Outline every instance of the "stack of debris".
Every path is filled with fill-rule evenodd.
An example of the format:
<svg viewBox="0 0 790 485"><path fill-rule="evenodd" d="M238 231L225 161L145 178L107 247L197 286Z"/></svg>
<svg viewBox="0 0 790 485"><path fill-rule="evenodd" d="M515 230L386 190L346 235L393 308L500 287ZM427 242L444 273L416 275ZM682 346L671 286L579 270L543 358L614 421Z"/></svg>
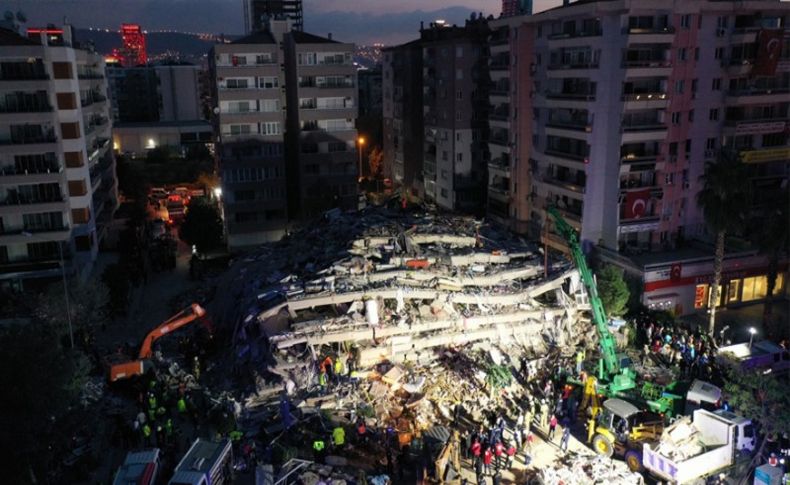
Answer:
<svg viewBox="0 0 790 485"><path fill-rule="evenodd" d="M640 485L644 483L644 478L639 474L631 471L624 462L614 460L595 454L591 450L584 449L582 453L570 453L553 465L542 468L539 477L542 483L547 484L581 485L606 483L612 485Z"/></svg>
<svg viewBox="0 0 790 485"><path fill-rule="evenodd" d="M681 461L699 454L703 451L703 439L700 431L695 427L691 421L691 417L687 416L678 420L664 430L657 451L661 455L667 457L674 461Z"/></svg>

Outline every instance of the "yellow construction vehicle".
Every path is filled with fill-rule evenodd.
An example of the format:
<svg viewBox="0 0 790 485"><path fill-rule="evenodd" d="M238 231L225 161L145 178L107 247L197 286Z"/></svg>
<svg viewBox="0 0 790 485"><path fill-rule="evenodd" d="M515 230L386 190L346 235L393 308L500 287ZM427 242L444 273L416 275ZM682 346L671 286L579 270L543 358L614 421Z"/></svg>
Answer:
<svg viewBox="0 0 790 485"><path fill-rule="evenodd" d="M609 457L616 455L624 458L631 471L639 471L643 470L642 461L642 445L647 441L658 441L663 431L663 417L651 412L641 411L629 402L616 398L605 400L597 420L597 425L592 442L593 449L596 453Z"/></svg>

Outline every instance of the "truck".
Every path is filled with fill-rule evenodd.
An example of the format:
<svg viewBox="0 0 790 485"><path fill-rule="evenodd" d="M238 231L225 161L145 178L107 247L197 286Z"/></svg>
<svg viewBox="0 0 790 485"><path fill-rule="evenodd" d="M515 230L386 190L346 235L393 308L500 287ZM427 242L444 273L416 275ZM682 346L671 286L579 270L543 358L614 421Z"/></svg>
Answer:
<svg viewBox="0 0 790 485"><path fill-rule="evenodd" d="M123 464L118 470L113 481L113 485L152 485L156 483L159 472L161 468L160 459L160 450L156 448L136 451L132 451L127 454Z"/></svg>
<svg viewBox="0 0 790 485"><path fill-rule="evenodd" d="M658 442L643 444L643 466L651 475L674 484L684 484L693 483L734 466L739 452L752 452L756 446L755 428L750 420L725 410L711 412L704 409L696 409L694 413L688 436L682 438L692 451L674 458L670 456L668 450L677 450L681 447L672 441L666 432Z"/></svg>
<svg viewBox="0 0 790 485"><path fill-rule="evenodd" d="M175 472L167 485L220 485L232 483L232 450L231 441L227 439L217 442L197 438L175 468Z"/></svg>
<svg viewBox="0 0 790 485"><path fill-rule="evenodd" d="M717 360L725 364L733 361L741 366L744 370L757 370L764 373L775 372L787 372L790 368L790 351L768 340L765 340L752 343L754 344L742 343L718 348Z"/></svg>

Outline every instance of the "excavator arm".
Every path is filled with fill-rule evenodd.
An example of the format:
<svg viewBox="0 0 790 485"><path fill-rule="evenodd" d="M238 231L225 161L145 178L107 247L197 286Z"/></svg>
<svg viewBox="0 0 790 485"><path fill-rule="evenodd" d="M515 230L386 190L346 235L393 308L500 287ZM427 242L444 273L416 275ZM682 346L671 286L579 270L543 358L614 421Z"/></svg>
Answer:
<svg viewBox="0 0 790 485"><path fill-rule="evenodd" d="M152 347L154 342L161 337L195 321L205 316L206 312L200 305L193 303L193 304L161 324L147 334L140 349L137 360L112 365L110 371L110 381L114 382L118 380L131 377L135 375L140 375L145 373L150 364L149 360L152 354Z"/></svg>
<svg viewBox="0 0 790 485"><path fill-rule="evenodd" d="M607 325L608 320L601 300L597 290L597 285L580 245L576 230L565 221L555 207L548 207L547 212L554 219L556 232L566 240L576 267L588 292L593 320L597 330L604 369L610 380L615 382L617 388L622 390L634 387L633 379L628 372L621 373L620 365L616 350L616 343Z"/></svg>

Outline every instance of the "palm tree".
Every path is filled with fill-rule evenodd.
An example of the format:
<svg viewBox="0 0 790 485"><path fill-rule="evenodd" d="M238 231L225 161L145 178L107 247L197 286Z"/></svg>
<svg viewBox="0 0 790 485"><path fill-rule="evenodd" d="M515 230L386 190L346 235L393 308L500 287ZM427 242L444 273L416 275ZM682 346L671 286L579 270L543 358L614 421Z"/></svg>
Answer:
<svg viewBox="0 0 790 485"><path fill-rule="evenodd" d="M697 201L702 210L706 223L715 234L715 252L713 281L711 287L711 304L708 330L708 334L713 338L715 321L716 307L719 297L722 269L725 250L725 238L727 234L738 231L744 224L750 200L749 167L742 163L737 153L723 150L716 161L706 163L705 172L700 178L703 186L697 195Z"/></svg>
<svg viewBox="0 0 790 485"><path fill-rule="evenodd" d="M774 328L772 324L772 312L773 294L777 279L779 262L783 253L787 252L790 245L790 227L787 223L790 218L790 191L785 187L770 192L756 217L752 218L752 226L749 232L751 241L759 246L761 252L768 257L767 292L764 306L763 319L764 327L777 341L784 337L782 329Z"/></svg>

